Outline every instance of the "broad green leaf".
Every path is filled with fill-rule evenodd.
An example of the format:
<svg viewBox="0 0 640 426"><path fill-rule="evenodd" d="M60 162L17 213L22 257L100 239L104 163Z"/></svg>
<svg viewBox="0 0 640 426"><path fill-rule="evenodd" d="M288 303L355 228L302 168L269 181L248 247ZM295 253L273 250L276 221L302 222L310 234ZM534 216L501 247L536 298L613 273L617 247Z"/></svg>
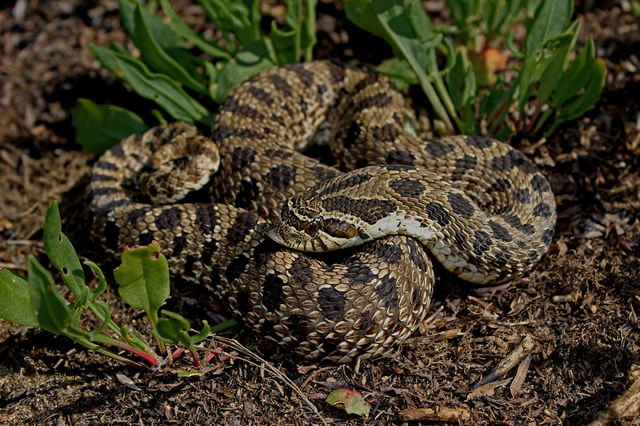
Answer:
<svg viewBox="0 0 640 426"><path fill-rule="evenodd" d="M326 402L334 407L345 410L346 413L351 414L368 417L370 410L370 406L364 399L361 394L353 390L345 388L341 388L330 393L327 397Z"/></svg>
<svg viewBox="0 0 640 426"><path fill-rule="evenodd" d="M135 43L139 50L144 61L150 68L163 73L175 80L196 91L203 94L207 92L202 80L202 76L198 79L194 78L183 66L172 58L154 38L154 34L150 31L150 14L142 12L146 9L140 4L137 4L134 15L135 31ZM172 31L170 27L165 26L168 31ZM171 53L175 54L175 50Z"/></svg>
<svg viewBox="0 0 640 426"><path fill-rule="evenodd" d="M474 73L472 67L463 52L458 52L454 66L447 76L447 86L454 106L459 111L464 123L464 129L460 129L465 133L475 133L474 126L473 107L475 103L476 91L476 82Z"/></svg>
<svg viewBox="0 0 640 426"><path fill-rule="evenodd" d="M67 303L57 290L51 275L34 257L30 257L28 261L28 268L29 282L32 294L31 298L33 310L37 319L39 326L48 331L55 334L66 334L72 318L72 315Z"/></svg>
<svg viewBox="0 0 640 426"><path fill-rule="evenodd" d="M419 84L419 82L415 74L407 61L396 57L394 57L383 61L378 67L377 65L376 70L390 78L397 88L402 91L406 89L411 85Z"/></svg>
<svg viewBox="0 0 640 426"><path fill-rule="evenodd" d="M593 68L589 71L590 77L589 81L586 86L582 95L567 103L562 106L557 113L552 129L552 132L562 122L574 119L580 116L595 104L600 97L603 89L606 78L606 67L602 58L597 58L593 64Z"/></svg>
<svg viewBox="0 0 640 426"><path fill-rule="evenodd" d="M162 317L158 321L157 327L154 331L154 335L161 340L167 343L174 344L181 343L186 347L191 349L193 345L198 343L205 339L210 333L210 327L205 319L203 322L203 329L195 335L191 336L189 333L191 328L189 322L182 316L176 313L162 309L161 313Z"/></svg>
<svg viewBox="0 0 640 426"><path fill-rule="evenodd" d="M581 21L575 21L567 31L566 33L572 36L568 42L563 43L554 55L554 59L549 64L547 68L540 78L540 84L536 94L537 102L539 107L546 104L552 92L556 90L563 73L567 66L571 53L574 49L581 23Z"/></svg>
<svg viewBox="0 0 640 426"><path fill-rule="evenodd" d="M44 241L44 247L48 257L54 267L61 272L63 280L76 297L80 297L85 289L85 276L82 267L75 250L69 239L62 233L60 215L57 201L53 201L47 211L45 218L43 239Z"/></svg>
<svg viewBox="0 0 640 426"><path fill-rule="evenodd" d="M97 104L88 99L79 98L72 114L72 121L75 131L76 142L88 151L94 154L99 155L114 146L121 140L132 134L141 132L149 128L138 115L133 112L117 106Z"/></svg>
<svg viewBox="0 0 640 426"><path fill-rule="evenodd" d="M567 25L573 12L573 0L543 0L536 10L534 19L527 24L527 33L525 41L525 53L529 58L539 46L563 32Z"/></svg>
<svg viewBox="0 0 640 426"><path fill-rule="evenodd" d="M260 0L199 0L207 16L225 36L225 40L231 41L230 34L234 35L241 45L246 46L260 39L261 38L260 25Z"/></svg>
<svg viewBox="0 0 640 426"><path fill-rule="evenodd" d="M218 71L217 83L211 85L209 89L211 97L218 103L222 103L232 89L249 78L273 67L276 65L274 54L267 40L261 40L251 44L238 53L236 57Z"/></svg>
<svg viewBox="0 0 640 426"><path fill-rule="evenodd" d="M153 37L164 49L177 48L187 49L187 46L182 38L175 32L157 16L148 10L144 7L143 12L147 19L149 30L153 35ZM119 11L122 23L128 34L135 40L136 34L136 17L135 19L136 8L141 4L137 1L125 0L119 0Z"/></svg>
<svg viewBox="0 0 640 426"><path fill-rule="evenodd" d="M590 70L593 68L593 64L595 60L595 49L593 41L590 37L586 44L569 66L562 74L556 91L551 100L551 104L557 107L562 105L569 100L575 97L587 84L591 76Z"/></svg>
<svg viewBox="0 0 640 426"><path fill-rule="evenodd" d="M176 120L192 123L196 121L210 125L212 118L209 111L184 91L177 82L165 75L151 72L144 64L132 58L114 53L122 73L122 79L128 83L141 96L154 101Z"/></svg>
<svg viewBox="0 0 640 426"><path fill-rule="evenodd" d="M194 31L182 20L180 18L171 7L168 0L159 0L164 13L169 17L173 29L183 38L190 41L204 52L218 59L230 60L232 56L223 49L217 46L214 42L206 40Z"/></svg>
<svg viewBox="0 0 640 426"><path fill-rule="evenodd" d="M531 95L532 90L541 79L548 66L556 61L562 61L568 45L570 45L574 39L573 34L566 32L546 41L537 47L534 53L526 58L520 77L518 98L520 111L523 111L527 101Z"/></svg>
<svg viewBox="0 0 640 426"><path fill-rule="evenodd" d="M31 291L29 283L25 278L6 269L0 267L0 318L17 323L24 326L38 326L38 321L31 306Z"/></svg>
<svg viewBox="0 0 640 426"><path fill-rule="evenodd" d="M130 305L146 312L155 328L158 321L158 309L169 296L170 291L168 263L164 255L160 252L160 246L156 241L144 247L126 249L122 254L122 263L114 272L114 276L119 285L118 291L123 300Z"/></svg>

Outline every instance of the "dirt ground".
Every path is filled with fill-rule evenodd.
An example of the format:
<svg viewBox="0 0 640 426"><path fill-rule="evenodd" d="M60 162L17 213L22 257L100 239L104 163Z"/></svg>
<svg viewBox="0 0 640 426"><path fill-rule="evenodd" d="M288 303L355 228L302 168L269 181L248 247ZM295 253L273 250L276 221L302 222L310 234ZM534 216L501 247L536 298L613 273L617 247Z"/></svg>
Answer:
<svg viewBox="0 0 640 426"><path fill-rule="evenodd" d="M203 378L179 378L171 372L142 372L111 362L65 339L0 320L0 424L176 423L181 424L373 424L400 423L416 418L428 421L427 408L435 411L434 419L445 420L448 413L463 424L587 424L608 408L616 410L615 400L639 379L640 361L640 95L640 21L627 10L629 1L605 1L587 10L579 3L575 14L584 20L579 44L591 35L608 69L607 83L601 101L581 119L566 123L548 141L522 137L512 141L541 167L550 180L558 203L558 229L549 253L530 275L506 286L487 289L439 279L432 314L392 358L343 366L302 362L250 332L237 327L229 333L268 361L272 369L250 363L248 355L218 364ZM86 206L82 195L94 157L75 145L70 113L79 96L141 110L148 107L99 66L89 50L89 44L107 45L112 40L132 47L120 26L116 0L22 0L0 3L0 266L25 274L27 256L34 255L44 262L41 226L47 206L54 198L60 201L64 228L85 256L103 265L107 260L88 246L79 213ZM331 0L320 2L318 58L334 57L367 63L387 53L346 21ZM372 407L368 419L350 416L324 403L328 393L342 386L359 391ZM185 307L186 316L219 320L224 310L200 296L194 308ZM516 367L477 389L473 385L524 346L528 349L511 364ZM136 325L143 318L122 306L111 291L106 301L113 306L116 320ZM194 2L176 1L176 9L198 28L204 22ZM640 414L630 414L614 424L640 424ZM309 399L307 404L273 369L285 376ZM437 15L442 1L429 1L429 9ZM265 5L265 10L277 14L281 8ZM119 374L134 382L128 386Z"/></svg>

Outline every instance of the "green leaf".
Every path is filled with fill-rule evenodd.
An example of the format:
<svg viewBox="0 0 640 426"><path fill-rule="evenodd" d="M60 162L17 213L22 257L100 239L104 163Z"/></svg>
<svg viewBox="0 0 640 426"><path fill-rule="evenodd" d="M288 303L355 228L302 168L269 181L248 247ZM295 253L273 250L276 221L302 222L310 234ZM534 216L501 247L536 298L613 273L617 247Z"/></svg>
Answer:
<svg viewBox="0 0 640 426"><path fill-rule="evenodd" d="M55 334L66 334L69 325L72 319L72 315L67 303L57 290L51 275L34 257L30 257L28 261L28 267L29 283L31 288L32 294L31 298L33 310L37 319L39 326L48 331Z"/></svg>
<svg viewBox="0 0 640 426"><path fill-rule="evenodd" d="M397 56L407 61L416 75L424 92L431 103L439 118L443 121L448 132L453 133L453 125L450 118L457 119L457 114L450 99L438 68L435 52L435 47L442 43L442 35L435 34L431 23L419 1L415 0L406 0L402 2L391 0L350 0L345 5L345 10L349 19L357 25L373 34L383 38L392 46Z"/></svg>
<svg viewBox="0 0 640 426"><path fill-rule="evenodd" d="M543 74L540 79L540 84L536 95L538 107L546 104L552 92L556 90L563 73L567 66L571 52L573 51L578 35L580 29L581 21L575 21L565 33L572 36L568 42L562 43L554 55L552 60Z"/></svg>
<svg viewBox="0 0 640 426"><path fill-rule="evenodd" d="M207 93L206 88L202 81L202 76L197 80L179 63L172 58L154 38L154 34L150 31L150 14L142 12L146 10L141 4L137 4L134 15L135 31L135 37L134 39L144 61L150 68L163 73L175 80L196 91L203 94ZM165 25L168 32L173 30ZM171 53L176 54L175 49Z"/></svg>
<svg viewBox="0 0 640 426"><path fill-rule="evenodd" d="M164 255L160 252L160 243L154 242L144 247L126 249L122 254L122 263L114 272L114 276L119 285L118 291L123 300L130 305L145 311L154 327L154 329L158 321L158 309L169 296L170 291L168 263Z"/></svg>
<svg viewBox="0 0 640 426"><path fill-rule="evenodd" d="M378 67L377 65L376 70L390 78L397 88L402 91L406 89L411 85L419 84L419 82L415 74L407 61L396 57L394 57L383 61Z"/></svg>
<svg viewBox="0 0 640 426"><path fill-rule="evenodd" d="M473 108L476 97L476 84L475 75L472 67L463 52L458 52L456 59L455 64L447 76L447 86L453 103L456 109L460 112L464 125L462 129L463 133L471 134L475 133L474 125Z"/></svg>
<svg viewBox="0 0 640 426"><path fill-rule="evenodd" d="M197 334L192 337L189 333L191 328L189 322L182 316L176 313L162 309L161 313L162 317L158 321L157 327L153 334L159 339L167 343L174 344L180 343L186 347L192 349L193 345L198 343L205 339L210 334L210 328L207 321L203 321L203 329Z"/></svg>
<svg viewBox="0 0 640 426"><path fill-rule="evenodd" d="M187 46L182 38L175 32L156 15L143 6L144 10L142 11L145 15L149 30L153 34L153 38L165 49L180 48L187 50ZM136 33L136 9L141 4L137 1L125 0L119 0L119 9L121 20L126 31L135 41Z"/></svg>
<svg viewBox="0 0 640 426"><path fill-rule="evenodd" d="M134 59L116 54L116 57L122 70L124 80L141 96L154 101L176 120L192 123L198 121L207 124L211 124L212 118L207 109L185 92L180 86L180 84L163 74L153 73L142 63Z"/></svg>
<svg viewBox="0 0 640 426"><path fill-rule="evenodd" d="M351 389L341 388L330 393L327 397L326 402L334 407L345 410L346 413L351 414L368 417L370 410L370 406L364 399L361 394Z"/></svg>
<svg viewBox="0 0 640 426"><path fill-rule="evenodd" d="M593 41L590 37L581 51L562 74L555 93L551 101L551 105L556 106L561 106L569 100L577 96L580 91L586 86L591 77L589 70L593 69L593 64L595 60L595 49Z"/></svg>
<svg viewBox="0 0 640 426"><path fill-rule="evenodd" d="M242 46L246 46L260 39L261 38L260 25L260 0L199 0L208 18L222 31L227 42L231 41L230 33L234 35Z"/></svg>
<svg viewBox="0 0 640 426"><path fill-rule="evenodd" d="M54 267L61 272L63 280L76 297L80 297L86 287L84 283L85 277L82 267L75 250L69 239L62 233L60 216L57 201L53 201L49 207L46 214L44 226L44 233L43 237L45 250L49 259Z"/></svg>
<svg viewBox="0 0 640 426"><path fill-rule="evenodd" d="M534 15L534 19L527 24L527 35L525 41L525 53L528 58L538 47L552 38L563 32L567 25L573 12L573 0L544 0L538 7Z"/></svg>
<svg viewBox="0 0 640 426"><path fill-rule="evenodd" d="M31 294L29 282L25 278L6 269L0 267L0 318L17 323L24 326L38 326L38 321L31 306Z"/></svg>
<svg viewBox="0 0 640 426"><path fill-rule="evenodd" d="M271 31L269 37L276 53L277 61L279 65L298 62L301 52L305 50L305 58L310 57L311 49L316 41L315 30L315 7L317 0L308 1L306 5L306 16L303 12L302 0L286 0L287 7L285 15L285 21L288 25L288 29L279 29L275 21L272 21ZM314 19L311 23L309 19Z"/></svg>
<svg viewBox="0 0 640 426"><path fill-rule="evenodd" d="M128 55L122 54L115 50L108 49L98 46L92 45L91 49L101 63L118 77L130 85L134 91L143 97L154 101L176 120L192 123L198 121L204 124L211 125L212 117L206 108L200 104L182 89L180 84L164 74L153 73L141 62Z"/></svg>
<svg viewBox="0 0 640 426"><path fill-rule="evenodd" d="M520 74L520 80L518 98L520 111L523 111L527 101L531 95L532 90L541 79L549 65L557 61L562 61L568 47L574 38L572 33L566 32L546 41L541 45L537 47L533 55L529 55L525 60L522 72Z"/></svg>
<svg viewBox="0 0 640 426"><path fill-rule="evenodd" d="M172 28L183 38L191 42L204 52L217 59L229 60L231 59L231 55L211 41L206 40L190 28L172 9L168 0L160 0L161 7L170 20Z"/></svg>
<svg viewBox="0 0 640 426"><path fill-rule="evenodd" d="M551 129L547 134L551 134L562 122L574 119L580 116L595 104L600 97L606 80L606 67L602 59L598 58L593 62L593 68L588 72L590 76L589 81L584 89L584 93L571 101L563 105L558 111L555 118L554 123Z"/></svg>
<svg viewBox="0 0 640 426"><path fill-rule="evenodd" d="M149 128L138 115L133 112L117 106L97 104L88 99L79 98L72 114L72 121L75 131L76 142L93 154L99 155L114 146L121 140L132 134L141 132Z"/></svg>
<svg viewBox="0 0 640 426"><path fill-rule="evenodd" d="M267 40L259 40L246 47L231 61L218 71L217 83L211 85L209 89L211 97L218 103L222 103L232 89L249 78L273 67L277 64L271 47Z"/></svg>

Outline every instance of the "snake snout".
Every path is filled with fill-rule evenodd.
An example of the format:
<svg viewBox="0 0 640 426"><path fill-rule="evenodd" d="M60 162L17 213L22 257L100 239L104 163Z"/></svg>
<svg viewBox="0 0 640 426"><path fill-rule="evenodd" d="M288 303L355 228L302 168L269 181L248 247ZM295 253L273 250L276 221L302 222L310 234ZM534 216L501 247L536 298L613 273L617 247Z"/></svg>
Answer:
<svg viewBox="0 0 640 426"><path fill-rule="evenodd" d="M278 227L276 227L266 232L267 236L277 243L282 245L286 245L285 241L282 237L281 235Z"/></svg>

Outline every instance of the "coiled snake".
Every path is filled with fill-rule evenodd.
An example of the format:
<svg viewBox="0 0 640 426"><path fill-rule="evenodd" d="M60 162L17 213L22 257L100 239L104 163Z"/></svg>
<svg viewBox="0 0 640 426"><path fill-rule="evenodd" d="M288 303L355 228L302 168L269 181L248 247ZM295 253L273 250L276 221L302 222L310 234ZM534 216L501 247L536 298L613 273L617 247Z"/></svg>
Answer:
<svg viewBox="0 0 640 426"><path fill-rule="evenodd" d="M431 301L434 279L427 249L451 272L476 283L495 283L515 278L530 269L547 250L554 232L556 218L554 197L547 181L524 155L503 143L484 137L459 136L436 139L410 137L404 133L403 99L384 76L332 62L322 61L274 68L255 77L235 89L219 110L210 140L198 135L195 127L184 123L167 124L128 138L102 156L94 166L89 191L93 233L109 253L117 254L122 247L160 242L174 275L205 286L248 325L305 358L344 362L384 355L398 342L408 337L425 317ZM313 234L307 249L322 247L316 235L369 240L390 224L398 232L417 236L389 235L348 250L314 254L291 250L275 243L268 235L281 242L291 242L292 232ZM332 154L347 175L299 152L326 121ZM216 174L218 144L221 168Z"/></svg>

